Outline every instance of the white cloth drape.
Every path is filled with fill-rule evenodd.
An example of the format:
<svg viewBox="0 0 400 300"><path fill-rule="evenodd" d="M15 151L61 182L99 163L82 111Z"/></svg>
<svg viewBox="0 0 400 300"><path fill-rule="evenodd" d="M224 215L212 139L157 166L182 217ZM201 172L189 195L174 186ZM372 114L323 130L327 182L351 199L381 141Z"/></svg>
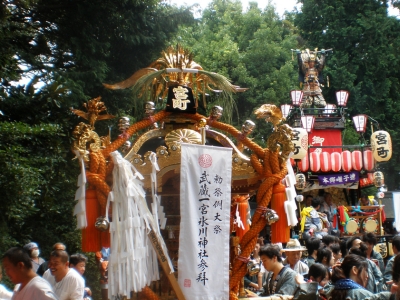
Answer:
<svg viewBox="0 0 400 300"><path fill-rule="evenodd" d="M78 201L74 208L74 212L73 215L75 215L77 219L77 227L78 229L82 229L87 227L86 208L85 202L86 186L86 177L84 161L83 156L84 158L84 154L80 153L79 150L74 150L75 155L78 160L80 165L81 171L80 175L78 176L78 180L77 184L78 188L75 195L75 200L77 200Z"/></svg>
<svg viewBox="0 0 400 300"><path fill-rule="evenodd" d="M232 149L189 144L181 144L181 151L180 211L181 215L179 243L178 278L178 282L186 299L195 300L220 300L229 299L229 237L231 189L232 155Z"/></svg>
<svg viewBox="0 0 400 300"><path fill-rule="evenodd" d="M126 160L116 151L110 154L114 162L113 179L113 189L109 196L109 201L112 202L112 222L110 222L111 246L108 268L109 284L109 297L120 295L130 297L130 291L138 292L155 280L159 280L159 275L157 257L147 233L151 230L157 232L158 228L148 208L145 197L145 192L139 179L143 179L142 175ZM166 249L165 245L162 241L158 241L165 251ZM170 261L169 262L172 270L172 265Z"/></svg>

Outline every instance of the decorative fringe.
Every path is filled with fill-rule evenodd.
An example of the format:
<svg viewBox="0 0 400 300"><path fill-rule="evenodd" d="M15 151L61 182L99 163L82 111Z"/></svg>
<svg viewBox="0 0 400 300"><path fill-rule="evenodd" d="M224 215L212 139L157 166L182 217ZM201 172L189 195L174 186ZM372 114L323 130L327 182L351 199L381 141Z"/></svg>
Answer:
<svg viewBox="0 0 400 300"><path fill-rule="evenodd" d="M86 192L86 209L87 227L82 230L82 252L98 252L101 248L101 244L100 231L95 228L95 224L96 220L99 215L100 209L96 194L96 190L88 189Z"/></svg>
<svg viewBox="0 0 400 300"><path fill-rule="evenodd" d="M247 221L247 215L249 206L248 201L243 201L245 202L237 203L238 207L240 218L243 224L244 228L240 227L237 227L236 230L236 236L240 238L241 239L250 228L250 226L248 222Z"/></svg>
<svg viewBox="0 0 400 300"><path fill-rule="evenodd" d="M279 216L279 220L271 225L271 243L285 243L289 241L290 237L290 228L288 225L288 221L287 216L285 212L284 205L286 199L285 186L279 183L273 187L273 191L271 205L271 209L275 210L275 211Z"/></svg>

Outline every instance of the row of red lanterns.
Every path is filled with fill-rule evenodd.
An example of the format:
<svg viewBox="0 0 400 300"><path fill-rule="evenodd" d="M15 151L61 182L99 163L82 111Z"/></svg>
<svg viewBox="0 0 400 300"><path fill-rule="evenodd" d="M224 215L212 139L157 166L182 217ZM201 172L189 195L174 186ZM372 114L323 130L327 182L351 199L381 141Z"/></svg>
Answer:
<svg viewBox="0 0 400 300"><path fill-rule="evenodd" d="M301 172L307 172L310 170L313 172L331 172L338 172L340 171L349 172L353 170L356 171L360 171L363 169L367 171L373 171L375 164L373 156L373 152L370 150L366 150L362 151L356 150L352 152L346 150L342 152L335 152L331 153L327 152L317 153L319 152L313 152L298 161L298 167Z"/></svg>

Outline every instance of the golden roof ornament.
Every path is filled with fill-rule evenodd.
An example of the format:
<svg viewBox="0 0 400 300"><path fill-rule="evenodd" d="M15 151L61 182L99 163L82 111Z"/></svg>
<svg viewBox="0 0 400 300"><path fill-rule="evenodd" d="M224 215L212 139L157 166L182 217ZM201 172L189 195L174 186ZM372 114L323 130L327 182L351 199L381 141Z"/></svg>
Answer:
<svg viewBox="0 0 400 300"><path fill-rule="evenodd" d="M148 100L156 102L166 97L168 93L168 88L173 86L182 85L191 88L195 99L201 94L203 95L203 104L206 106L205 96L206 92L211 91L221 93L224 98L230 98L233 93L246 91L248 88L242 88L231 84L227 78L220 74L203 70L202 66L194 61L192 53L177 44L176 48L171 46L161 53L163 55L146 68L140 69L127 79L121 82L113 84L103 84L106 88L114 90L117 89L124 89L132 87L134 94L138 94L139 98L146 94L148 95Z"/></svg>
<svg viewBox="0 0 400 300"><path fill-rule="evenodd" d="M97 97L90 100L82 105L86 108L87 112L86 112L76 109L71 108L71 110L74 114L79 116L89 121L90 126L94 129L94 125L97 120L102 120L111 119L115 117L115 116L107 114L99 114L107 110L103 102L101 102L101 97Z"/></svg>

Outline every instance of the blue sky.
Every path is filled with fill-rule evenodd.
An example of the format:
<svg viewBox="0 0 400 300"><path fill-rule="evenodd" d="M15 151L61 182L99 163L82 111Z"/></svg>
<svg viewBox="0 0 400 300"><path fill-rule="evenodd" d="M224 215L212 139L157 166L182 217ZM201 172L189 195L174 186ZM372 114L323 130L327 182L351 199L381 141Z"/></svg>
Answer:
<svg viewBox="0 0 400 300"><path fill-rule="evenodd" d="M296 6L297 0L271 0L272 4L276 7L277 14L278 13L281 17L285 11L286 10L290 11L293 10L293 7ZM210 0L166 0L166 1L171 3L172 4L182 5L186 4L188 5L192 5L196 3L200 4L202 8L205 8L212 1ZM258 6L262 9L266 7L269 1L267 0L250 0L253 2L258 2ZM245 10L248 5L249 0L241 0L243 4L243 7Z"/></svg>

